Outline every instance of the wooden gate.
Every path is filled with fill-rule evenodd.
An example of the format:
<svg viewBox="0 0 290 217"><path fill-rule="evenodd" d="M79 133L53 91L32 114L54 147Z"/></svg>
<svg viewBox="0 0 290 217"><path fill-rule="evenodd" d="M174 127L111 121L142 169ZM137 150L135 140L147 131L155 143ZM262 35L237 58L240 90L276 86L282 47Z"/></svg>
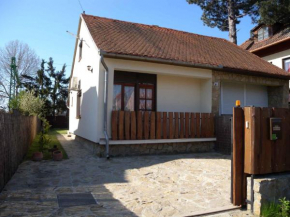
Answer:
<svg viewBox="0 0 290 217"><path fill-rule="evenodd" d="M233 189L232 200L234 205L246 205L246 191L247 185L246 178L250 175L267 174L290 171L290 158L287 156L290 152L290 110L282 108L270 108L248 107L243 108L237 107L233 109L233 178L232 176L233 184ZM273 127L280 131L279 137L271 137L270 131L270 127ZM281 123L274 126L270 125L270 118L277 118Z"/></svg>

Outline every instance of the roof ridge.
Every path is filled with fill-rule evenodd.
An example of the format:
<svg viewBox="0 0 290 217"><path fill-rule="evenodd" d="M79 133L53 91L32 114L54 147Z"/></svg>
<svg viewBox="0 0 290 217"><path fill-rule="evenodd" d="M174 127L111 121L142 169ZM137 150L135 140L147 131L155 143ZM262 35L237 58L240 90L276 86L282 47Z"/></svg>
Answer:
<svg viewBox="0 0 290 217"><path fill-rule="evenodd" d="M97 16L93 15L86 14L82 14L82 16L88 16L96 18L107 19L107 20L116 21L124 23L129 23L135 25L139 25L147 27L153 27L158 29L162 29L171 31L183 33L184 34L195 35L199 37L203 37L215 39L221 40L229 42L227 39L211 36L203 35L195 33L175 29L166 27L162 27L158 25L153 24L153 25L146 24L134 22L129 21L125 21L117 19L110 18Z"/></svg>

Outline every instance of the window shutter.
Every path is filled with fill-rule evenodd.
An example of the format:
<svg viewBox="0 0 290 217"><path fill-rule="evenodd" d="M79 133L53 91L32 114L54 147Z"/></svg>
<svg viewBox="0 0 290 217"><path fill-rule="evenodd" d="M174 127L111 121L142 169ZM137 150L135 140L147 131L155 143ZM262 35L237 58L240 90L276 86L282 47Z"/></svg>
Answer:
<svg viewBox="0 0 290 217"><path fill-rule="evenodd" d="M81 98L81 91L78 91L77 96L77 100L76 105L77 103L76 108L76 118L79 119L81 118L80 109L81 102L80 104Z"/></svg>

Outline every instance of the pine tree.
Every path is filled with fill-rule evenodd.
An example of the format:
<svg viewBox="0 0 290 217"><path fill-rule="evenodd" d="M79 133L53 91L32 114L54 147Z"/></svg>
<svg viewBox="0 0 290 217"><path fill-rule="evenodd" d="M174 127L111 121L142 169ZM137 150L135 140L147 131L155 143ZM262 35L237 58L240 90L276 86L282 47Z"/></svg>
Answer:
<svg viewBox="0 0 290 217"><path fill-rule="evenodd" d="M255 22L262 23L267 25L271 25L277 23L288 25L290 25L290 0L260 0L257 5L255 13L255 17L253 17Z"/></svg>
<svg viewBox="0 0 290 217"><path fill-rule="evenodd" d="M51 57L47 63L48 67L46 70L49 74L52 84L50 94L50 96L52 104L51 108L51 112L54 117L58 113L60 113L66 110L66 100L68 93L68 91L67 91L69 79L64 77L66 76L65 75L66 65L64 64L61 71L56 71L55 67L53 65L53 60Z"/></svg>
<svg viewBox="0 0 290 217"><path fill-rule="evenodd" d="M51 82L50 77L46 74L45 67L46 62L43 60L42 60L40 68L37 72L35 77L27 76L29 75L23 75L26 81L22 82L22 86L25 87L26 90L33 91L35 94L35 96L39 96L40 98L44 100L45 108L45 115L49 115L51 108L51 103L49 98L49 94L51 90Z"/></svg>
<svg viewBox="0 0 290 217"><path fill-rule="evenodd" d="M237 44L237 34L236 25L240 23L240 19L246 15L255 16L257 15L257 4L256 6L257 1L249 0L186 0L190 4L195 4L201 7L203 14L201 18L204 24L212 28L216 27L222 31L229 31L229 38L231 42Z"/></svg>

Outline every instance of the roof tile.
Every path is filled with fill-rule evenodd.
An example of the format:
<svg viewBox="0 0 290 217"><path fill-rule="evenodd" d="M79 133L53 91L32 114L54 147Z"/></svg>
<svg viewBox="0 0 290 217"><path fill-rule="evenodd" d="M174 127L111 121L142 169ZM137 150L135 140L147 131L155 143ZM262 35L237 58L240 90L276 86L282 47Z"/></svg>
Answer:
<svg viewBox="0 0 290 217"><path fill-rule="evenodd" d="M160 27L134 23L116 20L83 14L82 16L85 21L92 36L98 48L108 53L153 58L174 61L179 61L188 64L202 64L216 67L223 66L224 69L251 72L255 72L255 74L289 77L288 73L251 53L224 39L206 36Z"/></svg>
<svg viewBox="0 0 290 217"><path fill-rule="evenodd" d="M251 38L246 41L240 45L240 47L251 52L258 49L262 49L265 47L270 46L274 44L278 43L285 40L290 39L290 28L286 28L281 31L266 39L261 41L259 41L252 39Z"/></svg>

